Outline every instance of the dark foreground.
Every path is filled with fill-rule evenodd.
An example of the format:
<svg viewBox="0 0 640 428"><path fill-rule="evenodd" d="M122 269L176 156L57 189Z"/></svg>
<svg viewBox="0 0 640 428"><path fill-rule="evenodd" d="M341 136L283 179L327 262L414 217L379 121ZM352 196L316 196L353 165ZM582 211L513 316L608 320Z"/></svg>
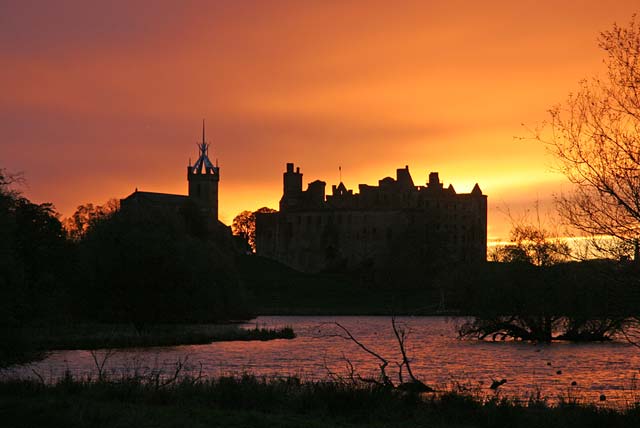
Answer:
<svg viewBox="0 0 640 428"><path fill-rule="evenodd" d="M420 396L362 384L357 385L326 382L304 383L295 378L265 380L250 376L209 380L188 378L180 380L130 377L106 380L80 381L69 377L49 386L36 381L5 381L0 384L0 419L3 427L138 427L407 427L623 427L640 426L640 406L618 411L604 408L566 403L553 407L536 398L523 403L498 398L483 402L473 397L450 392L434 395Z"/></svg>

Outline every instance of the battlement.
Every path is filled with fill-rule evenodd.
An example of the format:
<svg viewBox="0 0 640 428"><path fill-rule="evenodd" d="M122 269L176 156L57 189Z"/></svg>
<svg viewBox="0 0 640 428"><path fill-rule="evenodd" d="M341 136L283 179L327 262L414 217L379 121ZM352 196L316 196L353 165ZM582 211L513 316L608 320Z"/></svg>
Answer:
<svg viewBox="0 0 640 428"><path fill-rule="evenodd" d="M325 187L326 183L318 180L309 183L307 190L303 191L302 174L299 167L294 171L294 163L288 163L284 176L283 195L280 202L280 211L284 212L314 209L334 209L377 210L419 208L429 204L430 200L460 197L484 197L477 183L470 194L457 194L452 184L445 188L440 181L438 172L429 173L428 180L424 186L415 186L408 166L396 170L396 178L388 177L379 180L377 186L365 184L359 184L357 194L351 189L347 189L343 182L332 186L332 195L325 195Z"/></svg>
<svg viewBox="0 0 640 428"><path fill-rule="evenodd" d="M379 180L377 185L359 184L357 193L340 183L331 187L332 194L325 195L326 182L318 180L309 183L307 190L302 190L302 174L299 167L294 169L294 163L288 163L283 178L283 195L280 201L280 212L256 216L256 245L258 254L275 259L303 271L319 271L336 265L355 266L367 259L382 260L389 257L393 247L416 247L429 259L445 258L452 263L478 263L486 260L487 214L487 199L477 183L470 193L457 193L451 184L445 188L437 172L430 172L424 186L415 186L408 166L396 170L396 178L386 177Z"/></svg>

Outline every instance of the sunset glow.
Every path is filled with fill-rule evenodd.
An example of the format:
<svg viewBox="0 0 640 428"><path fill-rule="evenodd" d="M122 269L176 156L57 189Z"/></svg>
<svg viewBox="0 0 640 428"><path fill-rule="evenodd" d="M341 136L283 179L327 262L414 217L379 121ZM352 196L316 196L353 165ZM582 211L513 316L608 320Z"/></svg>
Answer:
<svg viewBox="0 0 640 428"><path fill-rule="evenodd" d="M206 119L212 159L217 158L221 169L219 218L228 225L239 211L278 206L285 162L300 164L305 183L321 178L330 186L338 183L340 166L346 187L357 189L358 182L373 184L408 164L416 184L424 184L430 171L438 171L442 180L460 192L469 192L476 182L489 197L489 239L507 238L509 225L497 208L518 209L549 200L567 185L564 178L552 171L552 159L531 132L547 118L546 109L564 100L580 79L601 73L602 54L597 45L598 34L616 22L624 25L639 8L637 0L605 1L475 1L343 2L251 1L235 2L114 1L97 3L73 0L56 2L2 2L0 10L0 167L24 173L28 183L23 193L37 202L53 202L62 216L69 216L79 204L125 197L135 189L186 194L186 166L196 155L202 117Z"/></svg>

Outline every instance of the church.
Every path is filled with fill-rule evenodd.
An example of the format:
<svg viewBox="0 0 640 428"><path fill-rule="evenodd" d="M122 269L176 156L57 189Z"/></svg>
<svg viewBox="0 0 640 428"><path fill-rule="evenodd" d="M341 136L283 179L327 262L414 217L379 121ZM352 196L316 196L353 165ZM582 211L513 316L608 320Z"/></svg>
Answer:
<svg viewBox="0 0 640 428"><path fill-rule="evenodd" d="M203 223L207 232L230 233L230 228L218 220L218 189L220 178L220 169L218 165L211 162L209 158L209 148L210 144L206 142L204 121L203 120L202 133L202 141L198 144L199 156L192 166L190 161L187 169L188 195L182 195L141 191L137 189L131 194L120 201L122 210L141 208L166 209L181 213L190 212L196 212Z"/></svg>

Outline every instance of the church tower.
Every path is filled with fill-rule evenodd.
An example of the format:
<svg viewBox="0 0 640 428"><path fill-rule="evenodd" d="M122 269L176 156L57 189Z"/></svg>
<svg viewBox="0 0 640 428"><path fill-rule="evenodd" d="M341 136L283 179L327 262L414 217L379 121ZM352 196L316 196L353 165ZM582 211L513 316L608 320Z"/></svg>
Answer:
<svg viewBox="0 0 640 428"><path fill-rule="evenodd" d="M189 198L198 204L202 212L208 216L211 215L216 221L218 218L218 185L220 177L219 172L219 167L212 164L208 156L208 151L209 145L205 139L205 125L203 119L202 138L202 142L197 144L199 149L199 157L193 166L188 165L188 183L189 187L188 192Z"/></svg>

